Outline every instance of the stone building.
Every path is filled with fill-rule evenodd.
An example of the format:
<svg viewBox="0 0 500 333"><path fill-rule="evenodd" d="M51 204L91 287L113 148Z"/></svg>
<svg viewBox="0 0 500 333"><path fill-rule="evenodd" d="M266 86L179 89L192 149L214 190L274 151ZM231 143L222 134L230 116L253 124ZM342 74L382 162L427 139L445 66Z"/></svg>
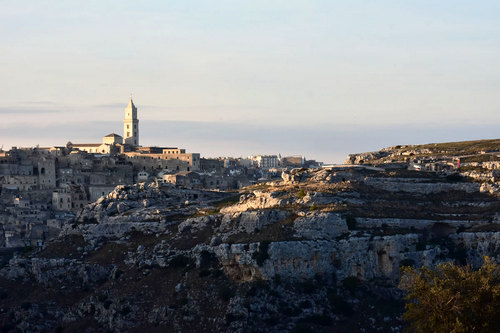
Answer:
<svg viewBox="0 0 500 333"><path fill-rule="evenodd" d="M124 139L123 143L135 147L139 146L139 121L137 117L137 109L133 102L132 97L131 97L128 105L125 109L124 128Z"/></svg>
<svg viewBox="0 0 500 333"><path fill-rule="evenodd" d="M173 172L194 171L198 171L200 168L200 153L185 153L173 154L136 152L127 152L123 154L127 157L127 160L133 164L136 169L150 172L156 170L161 170L166 169Z"/></svg>
<svg viewBox="0 0 500 333"><path fill-rule="evenodd" d="M163 175L163 183L168 183L187 188L198 188L200 185L200 175L195 172L182 172L174 174L167 174Z"/></svg>
<svg viewBox="0 0 500 333"><path fill-rule="evenodd" d="M222 159L201 158L200 164L200 168L202 171L209 172L221 173L224 171L225 165L225 161Z"/></svg>
<svg viewBox="0 0 500 333"><path fill-rule="evenodd" d="M288 156L281 158L280 163L282 168L283 167L301 167L305 165L305 161L306 161L304 156Z"/></svg>
<svg viewBox="0 0 500 333"><path fill-rule="evenodd" d="M107 155L120 153L123 149L122 146L123 137L113 133L103 137L102 143L95 143L71 144L71 149L78 149L78 150L93 154L100 154Z"/></svg>
<svg viewBox="0 0 500 333"><path fill-rule="evenodd" d="M114 133L111 133L103 138L103 144L114 145L122 144L123 142L123 137Z"/></svg>
<svg viewBox="0 0 500 333"><path fill-rule="evenodd" d="M273 168L277 168L278 166L278 156L276 155L259 155L255 156L252 156L248 158L253 162L253 165L264 169Z"/></svg>
<svg viewBox="0 0 500 333"><path fill-rule="evenodd" d="M53 210L58 211L68 211L77 212L84 207L88 203L87 196L85 189L82 185L76 184L62 184L59 188L54 191L52 195L52 206Z"/></svg>
<svg viewBox="0 0 500 333"><path fill-rule="evenodd" d="M104 196L108 194L114 190L116 185L107 185L103 184L105 185L90 185L88 188L89 195L90 197L90 201L93 202L97 200L102 196Z"/></svg>

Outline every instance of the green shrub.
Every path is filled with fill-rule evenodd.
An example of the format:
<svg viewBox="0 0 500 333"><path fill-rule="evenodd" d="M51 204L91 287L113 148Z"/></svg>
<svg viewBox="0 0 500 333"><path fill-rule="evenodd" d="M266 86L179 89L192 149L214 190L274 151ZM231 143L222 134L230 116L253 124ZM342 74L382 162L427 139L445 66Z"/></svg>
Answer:
<svg viewBox="0 0 500 333"><path fill-rule="evenodd" d="M355 217L351 215L347 215L346 217L346 221L348 229L350 230L354 230L356 227L356 221Z"/></svg>
<svg viewBox="0 0 500 333"><path fill-rule="evenodd" d="M219 288L218 293L220 298L225 301L229 301L231 298L235 296L235 290L231 287L227 285L223 285Z"/></svg>
<svg viewBox="0 0 500 333"><path fill-rule="evenodd" d="M308 323L323 326L327 326L331 325L333 321L331 317L331 316L328 315L324 313L322 314L316 314L310 315L301 319L300 322Z"/></svg>
<svg viewBox="0 0 500 333"><path fill-rule="evenodd" d="M427 243L426 242L424 239L419 239L418 243L416 245L416 250L419 251L424 251L426 248Z"/></svg>
<svg viewBox="0 0 500 333"><path fill-rule="evenodd" d="M103 307L106 309L109 309L112 303L112 301L108 299L109 300L107 300L103 303Z"/></svg>
<svg viewBox="0 0 500 333"><path fill-rule="evenodd" d="M293 317L297 316L302 312L300 308L298 308L294 307L283 301L281 301L279 305L279 312L288 317Z"/></svg>
<svg viewBox="0 0 500 333"><path fill-rule="evenodd" d="M244 317L242 315L230 313L226 315L226 323L228 324L233 322L236 321L244 319Z"/></svg>
<svg viewBox="0 0 500 333"><path fill-rule="evenodd" d="M342 264L342 261L340 259L336 258L333 261L333 266L338 269L341 268Z"/></svg>
<svg viewBox="0 0 500 333"><path fill-rule="evenodd" d="M170 261L169 266L175 268L184 268L189 265L190 261L190 259L184 255L177 255Z"/></svg>
<svg viewBox="0 0 500 333"><path fill-rule="evenodd" d="M121 311L122 312L120 312L122 316L125 316L131 312L131 310L129 306L125 306Z"/></svg>
<svg viewBox="0 0 500 333"><path fill-rule="evenodd" d="M315 283L312 279L308 279L299 283L300 289L306 294L311 294L317 289L317 285Z"/></svg>
<svg viewBox="0 0 500 333"><path fill-rule="evenodd" d="M327 293L329 304L333 311L335 313L350 317L354 314L354 311L352 307L342 296L338 295L337 295L335 291L331 289Z"/></svg>
<svg viewBox="0 0 500 333"><path fill-rule="evenodd" d="M308 309L312 307L312 303L308 300L304 300L300 302L299 303L300 308L304 309Z"/></svg>
<svg viewBox="0 0 500 333"><path fill-rule="evenodd" d="M358 288L360 284L360 282L357 277L353 276L348 276L350 277L345 278L342 282L344 288L352 293L356 291Z"/></svg>
<svg viewBox="0 0 500 333"><path fill-rule="evenodd" d="M259 247L258 251L254 252L252 256L252 258L256 260L257 264L261 267L265 261L269 258L268 249L270 242L268 241L263 241L259 243Z"/></svg>
<svg viewBox="0 0 500 333"><path fill-rule="evenodd" d="M29 302L25 302L21 304L21 309L26 310L30 309L31 307L31 303Z"/></svg>
<svg viewBox="0 0 500 333"><path fill-rule="evenodd" d="M33 250L33 247L31 246L25 246L23 249L23 254L26 255L30 254Z"/></svg>
<svg viewBox="0 0 500 333"><path fill-rule="evenodd" d="M412 259L406 258L408 259L404 259L400 261L400 267L404 267L406 266L413 267L415 265L415 261Z"/></svg>
<svg viewBox="0 0 500 333"><path fill-rule="evenodd" d="M446 176L446 179L451 182L459 182L464 180L464 177L457 173L455 173Z"/></svg>
<svg viewBox="0 0 500 333"><path fill-rule="evenodd" d="M199 273L199 277L205 277L210 276L211 273L210 270L204 269L206 270L201 270Z"/></svg>
<svg viewBox="0 0 500 333"><path fill-rule="evenodd" d="M486 257L480 270L473 270L471 266L459 266L448 262L440 264L433 269L424 266L418 269L403 267L403 273L399 287L408 292L406 297L407 303L403 319L411 323L413 332L500 332L500 323L498 319L500 315L500 266Z"/></svg>
<svg viewBox="0 0 500 333"><path fill-rule="evenodd" d="M224 274L224 272L220 269L216 269L211 272L213 276L213 277L217 278L223 276Z"/></svg>
<svg viewBox="0 0 500 333"><path fill-rule="evenodd" d="M309 333L313 332L308 323L302 322L298 322L294 328L293 327L292 333Z"/></svg>
<svg viewBox="0 0 500 333"><path fill-rule="evenodd" d="M269 326L273 326L279 323L279 317L275 315L271 315L271 316L263 321Z"/></svg>

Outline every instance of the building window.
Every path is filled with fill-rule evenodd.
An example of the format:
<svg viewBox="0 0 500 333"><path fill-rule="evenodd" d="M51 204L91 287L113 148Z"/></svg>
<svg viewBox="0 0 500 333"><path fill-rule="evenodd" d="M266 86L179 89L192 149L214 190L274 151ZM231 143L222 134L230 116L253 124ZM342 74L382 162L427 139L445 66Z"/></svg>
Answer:
<svg viewBox="0 0 500 333"><path fill-rule="evenodd" d="M128 123L127 125L127 129L131 128L130 127Z"/></svg>
<svg viewBox="0 0 500 333"><path fill-rule="evenodd" d="M130 132L127 132L127 137L130 137Z"/></svg>

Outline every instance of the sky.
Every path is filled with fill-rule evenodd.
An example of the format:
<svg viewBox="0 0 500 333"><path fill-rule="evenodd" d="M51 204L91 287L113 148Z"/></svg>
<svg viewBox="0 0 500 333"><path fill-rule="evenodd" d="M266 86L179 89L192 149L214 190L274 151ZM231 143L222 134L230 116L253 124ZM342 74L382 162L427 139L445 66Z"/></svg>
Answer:
<svg viewBox="0 0 500 333"><path fill-rule="evenodd" d="M99 1L0 0L0 145L7 149L12 146L63 145L70 141L75 143L100 142L103 136L113 132L121 135L124 111L131 93L139 110L141 145L177 146L207 157L265 154L302 155L328 163L342 163L348 153L371 151L392 145L497 138L500 121L500 1L424 0L415 1L257 0Z"/></svg>

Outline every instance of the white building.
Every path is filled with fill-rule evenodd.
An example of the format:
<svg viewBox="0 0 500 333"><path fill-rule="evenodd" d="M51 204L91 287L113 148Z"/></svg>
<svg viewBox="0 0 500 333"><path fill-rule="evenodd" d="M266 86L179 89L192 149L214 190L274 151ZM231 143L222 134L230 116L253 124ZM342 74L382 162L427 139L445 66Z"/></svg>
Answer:
<svg viewBox="0 0 500 333"><path fill-rule="evenodd" d="M109 154L119 151L118 145L122 145L123 137L113 133L103 137L102 143L97 143L71 144L71 148L93 154Z"/></svg>
<svg viewBox="0 0 500 333"><path fill-rule="evenodd" d="M137 109L135 106L131 97L128 105L125 109L124 128L124 139L123 143L135 147L139 146L139 121L137 117Z"/></svg>
<svg viewBox="0 0 500 333"><path fill-rule="evenodd" d="M277 168L278 166L278 156L276 155L258 155L254 156L250 156L249 158L252 162L252 164L260 168L268 169L271 168Z"/></svg>

